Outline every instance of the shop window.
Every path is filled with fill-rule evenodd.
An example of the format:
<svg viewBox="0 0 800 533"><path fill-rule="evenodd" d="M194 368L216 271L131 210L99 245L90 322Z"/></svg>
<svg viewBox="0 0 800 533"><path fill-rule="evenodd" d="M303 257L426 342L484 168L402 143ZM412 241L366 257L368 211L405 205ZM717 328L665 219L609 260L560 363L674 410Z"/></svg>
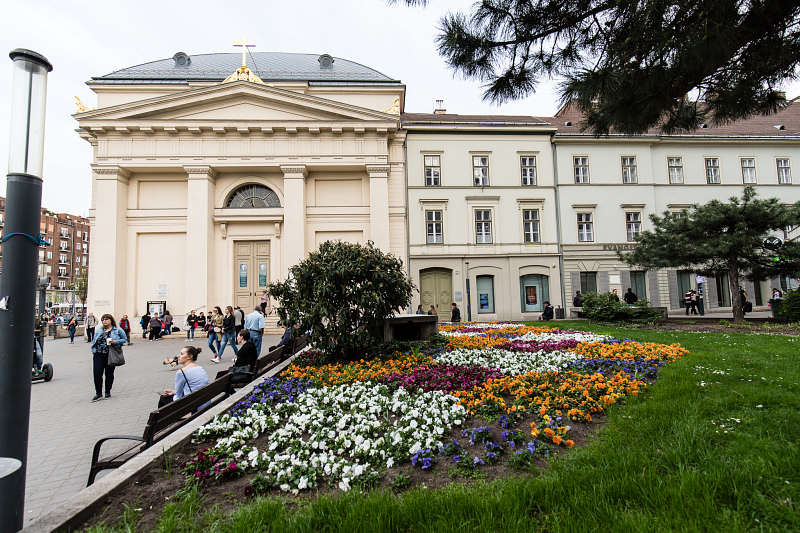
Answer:
<svg viewBox="0 0 800 533"><path fill-rule="evenodd" d="M478 300L478 314L495 314L495 306L493 282L494 276L477 276L476 280L476 284Z"/></svg>
<svg viewBox="0 0 800 533"><path fill-rule="evenodd" d="M521 305L521 311L524 313L543 312L544 308L544 301L549 301L549 277L542 275L528 275L520 277Z"/></svg>

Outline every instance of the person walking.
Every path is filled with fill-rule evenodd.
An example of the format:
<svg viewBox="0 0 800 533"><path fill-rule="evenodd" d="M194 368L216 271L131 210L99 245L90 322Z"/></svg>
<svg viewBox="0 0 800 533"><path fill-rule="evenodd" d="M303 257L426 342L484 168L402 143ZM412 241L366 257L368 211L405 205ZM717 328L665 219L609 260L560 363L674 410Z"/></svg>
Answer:
<svg viewBox="0 0 800 533"><path fill-rule="evenodd" d="M231 345L235 354L232 360L236 362L236 356L238 356L238 349L236 340L235 319L233 308L230 305L226 307L225 314L223 318L222 337L221 346L217 355L217 362L220 362L227 344Z"/></svg>
<svg viewBox="0 0 800 533"><path fill-rule="evenodd" d="M155 312L150 319L149 324L149 339L151 342L155 340L159 340L161 329L161 322L159 318L159 313Z"/></svg>
<svg viewBox="0 0 800 533"><path fill-rule="evenodd" d="M244 313L239 306L234 307L235 328L236 336L235 342L238 346L238 333L244 329Z"/></svg>
<svg viewBox="0 0 800 533"><path fill-rule="evenodd" d="M266 315L266 308L268 304L269 300L268 292L265 289L262 294L260 304L260 308L262 315Z"/></svg>
<svg viewBox="0 0 800 533"><path fill-rule="evenodd" d="M163 317L163 322L162 335L171 335L172 329L173 318L169 311L165 310Z"/></svg>
<svg viewBox="0 0 800 533"><path fill-rule="evenodd" d="M130 337L130 332L131 328L129 319L128 319L127 315L123 315L123 316L119 323L119 327L125 332L126 338L126 344L131 346Z"/></svg>
<svg viewBox="0 0 800 533"><path fill-rule="evenodd" d="M180 350L178 357L178 363L182 365L182 369L175 374L175 390L165 389L161 394L158 404L158 409L193 392L209 384L209 378L204 368L196 363L202 349L192 346L187 346ZM198 410L202 410L207 404L198 407Z"/></svg>
<svg viewBox="0 0 800 533"><path fill-rule="evenodd" d="M460 323L461 321L461 317L460 310L455 302L452 302L451 316L450 321L453 323Z"/></svg>
<svg viewBox="0 0 800 533"><path fill-rule="evenodd" d="M629 305L633 304L639 300L638 296L634 293L632 292L632 288L628 288L623 298L624 302Z"/></svg>
<svg viewBox="0 0 800 533"><path fill-rule="evenodd" d="M142 340L147 340L147 334L149 327L150 318L151 318L149 311L146 311L140 320L140 324L142 328Z"/></svg>
<svg viewBox="0 0 800 533"><path fill-rule="evenodd" d="M187 340L194 340L194 335L195 329L198 325L198 318L193 309L187 317Z"/></svg>
<svg viewBox="0 0 800 533"><path fill-rule="evenodd" d="M212 315L208 318L208 345L214 355L211 360L213 363L219 363L218 353L220 345L220 337L222 333L223 319L221 310L219 306L214 307Z"/></svg>
<svg viewBox="0 0 800 533"><path fill-rule="evenodd" d="M67 327L70 338L70 343L68 344L74 344L74 337L76 332L77 326L77 319L76 317L72 317L69 322ZM94 330L94 328L91 329Z"/></svg>
<svg viewBox="0 0 800 533"><path fill-rule="evenodd" d="M103 398L103 377L105 374L105 398L110 400L114 377L115 367L108 364L110 345L115 344L124 344L126 339L124 331L118 327L112 315L105 314L101 316L102 328L95 335L92 342L91 347L93 358L93 367L95 390L96 394L91 401L95 402Z"/></svg>
<svg viewBox="0 0 800 533"><path fill-rule="evenodd" d="M95 334L95 329L98 324L97 318L93 314L92 312L89 312L86 321L86 326L87 338L86 342L92 342Z"/></svg>
<svg viewBox="0 0 800 533"><path fill-rule="evenodd" d="M740 285L738 288L740 294L741 304L743 313L743 317L748 311L752 311L752 308L747 299L747 295L745 290Z"/></svg>
<svg viewBox="0 0 800 533"><path fill-rule="evenodd" d="M692 307L692 293L693 291L691 289L685 294L684 298L685 308L685 313L687 316L690 314Z"/></svg>
<svg viewBox="0 0 800 533"><path fill-rule="evenodd" d="M250 331L250 339L256 346L257 355L260 357L263 331L265 326L264 316L261 312L260 306L256 306L252 312L245 317L245 323L244 328Z"/></svg>

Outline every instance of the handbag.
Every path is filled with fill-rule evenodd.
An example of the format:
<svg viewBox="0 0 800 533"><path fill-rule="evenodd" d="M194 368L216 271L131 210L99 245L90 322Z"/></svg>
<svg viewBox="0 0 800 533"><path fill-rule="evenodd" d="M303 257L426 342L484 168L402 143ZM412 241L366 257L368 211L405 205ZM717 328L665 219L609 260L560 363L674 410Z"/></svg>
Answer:
<svg viewBox="0 0 800 533"><path fill-rule="evenodd" d="M220 327L214 327L214 332L217 333L222 333L222 328Z"/></svg>
<svg viewBox="0 0 800 533"><path fill-rule="evenodd" d="M252 378L252 373L248 365L244 365L240 366L231 366L228 371L232 374L231 383L249 383Z"/></svg>
<svg viewBox="0 0 800 533"><path fill-rule="evenodd" d="M125 364L125 360L123 354L123 350L121 345L115 343L110 345L109 344L109 348L108 365L116 367L121 366Z"/></svg>

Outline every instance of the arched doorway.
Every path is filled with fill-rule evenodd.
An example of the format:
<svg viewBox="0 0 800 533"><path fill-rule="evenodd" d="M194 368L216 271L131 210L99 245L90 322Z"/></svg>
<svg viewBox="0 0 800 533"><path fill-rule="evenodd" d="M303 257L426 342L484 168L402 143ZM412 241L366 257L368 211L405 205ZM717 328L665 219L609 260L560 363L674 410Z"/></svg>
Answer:
<svg viewBox="0 0 800 533"><path fill-rule="evenodd" d="M431 268L420 271L420 295L421 303L426 313L431 305L435 306L440 322L450 320L450 314L452 299L452 270L441 268Z"/></svg>

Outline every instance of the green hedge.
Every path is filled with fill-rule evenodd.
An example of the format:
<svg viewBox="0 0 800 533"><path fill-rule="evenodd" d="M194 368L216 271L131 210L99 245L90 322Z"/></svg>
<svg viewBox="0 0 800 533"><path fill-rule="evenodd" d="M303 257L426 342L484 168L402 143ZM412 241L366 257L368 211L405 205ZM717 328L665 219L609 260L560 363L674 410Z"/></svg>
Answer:
<svg viewBox="0 0 800 533"><path fill-rule="evenodd" d="M653 323L662 317L661 311L652 307L647 299L642 299L631 305L626 304L614 298L611 293L589 293L582 296L582 307L584 316L594 322L605 323L622 322L634 320L641 320L646 323Z"/></svg>

